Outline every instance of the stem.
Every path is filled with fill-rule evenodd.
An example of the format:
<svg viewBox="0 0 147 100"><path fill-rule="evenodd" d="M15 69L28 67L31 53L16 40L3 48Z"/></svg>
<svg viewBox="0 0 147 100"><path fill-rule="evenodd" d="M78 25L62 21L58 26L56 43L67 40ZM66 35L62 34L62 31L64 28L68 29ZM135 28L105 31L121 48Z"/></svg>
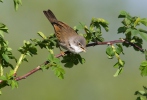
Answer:
<svg viewBox="0 0 147 100"><path fill-rule="evenodd" d="M125 40L124 42L131 45L132 46L137 48L142 52L144 53L145 50L142 48L133 43L131 43L131 42L126 40L127 39L123 39Z"/></svg>
<svg viewBox="0 0 147 100"><path fill-rule="evenodd" d="M16 73L19 67L22 62L22 61L26 55L25 54L21 54L21 55L18 61L14 70L14 75Z"/></svg>
<svg viewBox="0 0 147 100"><path fill-rule="evenodd" d="M112 46L113 50L115 53L116 58L119 60L120 58L118 54L116 52L115 46L112 45L111 48Z"/></svg>
<svg viewBox="0 0 147 100"><path fill-rule="evenodd" d="M48 49L51 54L55 54L54 53L52 49Z"/></svg>
<svg viewBox="0 0 147 100"><path fill-rule="evenodd" d="M54 54L53 50L48 48L48 46L46 46L47 50L52 54Z"/></svg>
<svg viewBox="0 0 147 100"><path fill-rule="evenodd" d="M42 66L39 66L35 68L26 74L22 76L18 77L15 78L16 81L20 81L19 80L25 79L32 74L41 69L39 68Z"/></svg>

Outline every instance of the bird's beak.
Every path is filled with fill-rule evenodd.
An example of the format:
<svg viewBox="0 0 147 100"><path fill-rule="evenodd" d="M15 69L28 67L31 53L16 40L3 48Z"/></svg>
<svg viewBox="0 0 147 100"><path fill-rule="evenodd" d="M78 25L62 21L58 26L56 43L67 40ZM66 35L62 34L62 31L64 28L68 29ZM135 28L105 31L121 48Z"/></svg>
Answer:
<svg viewBox="0 0 147 100"><path fill-rule="evenodd" d="M85 48L84 50L83 48L83 52L86 52Z"/></svg>

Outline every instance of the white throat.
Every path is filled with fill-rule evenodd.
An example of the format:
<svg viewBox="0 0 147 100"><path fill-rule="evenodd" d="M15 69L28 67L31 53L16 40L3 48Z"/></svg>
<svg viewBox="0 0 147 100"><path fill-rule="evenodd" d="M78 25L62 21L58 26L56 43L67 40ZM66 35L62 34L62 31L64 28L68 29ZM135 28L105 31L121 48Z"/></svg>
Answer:
<svg viewBox="0 0 147 100"><path fill-rule="evenodd" d="M75 45L76 44L71 43L70 45L72 49L73 47L74 51L71 52L75 53L79 53L83 51L80 47Z"/></svg>

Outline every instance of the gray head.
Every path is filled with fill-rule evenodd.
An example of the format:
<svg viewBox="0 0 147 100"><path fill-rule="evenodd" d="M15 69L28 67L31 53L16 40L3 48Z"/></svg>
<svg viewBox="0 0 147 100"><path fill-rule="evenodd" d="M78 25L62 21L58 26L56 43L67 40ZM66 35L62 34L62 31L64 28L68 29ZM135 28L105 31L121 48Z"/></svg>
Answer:
<svg viewBox="0 0 147 100"><path fill-rule="evenodd" d="M74 53L86 52L86 42L85 38L79 35L76 36L71 39L70 38L69 44L70 46L69 51L73 52Z"/></svg>

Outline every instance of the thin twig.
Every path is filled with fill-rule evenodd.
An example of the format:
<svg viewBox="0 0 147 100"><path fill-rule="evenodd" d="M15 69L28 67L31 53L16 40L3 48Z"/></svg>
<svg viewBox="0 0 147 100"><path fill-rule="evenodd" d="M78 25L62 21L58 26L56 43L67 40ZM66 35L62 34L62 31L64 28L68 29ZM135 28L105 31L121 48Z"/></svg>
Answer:
<svg viewBox="0 0 147 100"><path fill-rule="evenodd" d="M127 43L136 48L137 48L142 52L144 52L144 48L143 50L142 48L138 46L133 43L132 43L129 41L125 40L125 43Z"/></svg>
<svg viewBox="0 0 147 100"><path fill-rule="evenodd" d="M123 40L115 40L113 41L101 42L90 43L86 45L86 47L98 45L105 45L117 43L123 43L125 41Z"/></svg>
<svg viewBox="0 0 147 100"><path fill-rule="evenodd" d="M21 79L26 79L26 78L39 70L41 70L41 66L43 65L47 65L49 62L50 61L45 61L44 63L39 66L38 66L32 70L30 71L26 74L22 76L18 77L15 78L16 81L23 80Z"/></svg>

